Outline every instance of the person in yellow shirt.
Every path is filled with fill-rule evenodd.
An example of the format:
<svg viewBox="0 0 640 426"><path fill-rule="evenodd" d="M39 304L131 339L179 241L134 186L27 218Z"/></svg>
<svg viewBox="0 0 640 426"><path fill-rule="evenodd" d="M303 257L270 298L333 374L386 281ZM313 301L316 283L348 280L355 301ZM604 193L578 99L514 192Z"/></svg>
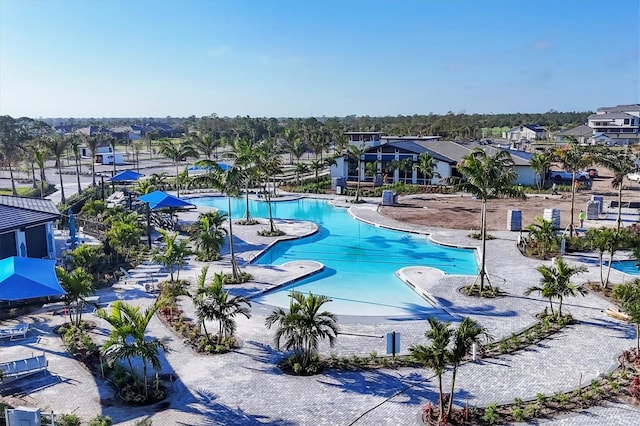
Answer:
<svg viewBox="0 0 640 426"><path fill-rule="evenodd" d="M583 227L583 223L585 218L585 214L583 210L580 210L578 217L580 224L581 229Z"/></svg>

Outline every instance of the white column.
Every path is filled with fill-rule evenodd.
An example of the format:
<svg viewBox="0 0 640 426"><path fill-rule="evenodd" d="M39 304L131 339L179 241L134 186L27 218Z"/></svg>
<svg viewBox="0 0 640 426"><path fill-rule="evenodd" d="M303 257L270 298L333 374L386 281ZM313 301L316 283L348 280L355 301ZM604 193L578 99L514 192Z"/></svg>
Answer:
<svg viewBox="0 0 640 426"><path fill-rule="evenodd" d="M25 257L27 256L26 245L26 236L25 232L21 230L17 230L16 233L16 246L17 256L20 257Z"/></svg>

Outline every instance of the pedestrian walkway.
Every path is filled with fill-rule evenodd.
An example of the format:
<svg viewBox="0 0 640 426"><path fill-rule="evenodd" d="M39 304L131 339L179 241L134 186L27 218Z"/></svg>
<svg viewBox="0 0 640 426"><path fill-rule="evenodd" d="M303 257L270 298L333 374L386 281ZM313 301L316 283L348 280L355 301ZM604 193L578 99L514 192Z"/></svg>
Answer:
<svg viewBox="0 0 640 426"><path fill-rule="evenodd" d="M57 412L74 412L86 419L98 414L110 415L116 424L132 424L147 416L156 425L254 424L307 425L384 425L415 424L422 405L428 400L435 401L437 390L431 371L419 368L383 369L372 371L329 371L313 377L294 377L282 374L275 364L283 355L273 347L273 331L265 328L264 321L271 309L265 306L254 306L252 319L239 318L237 333L243 344L236 352L215 356L197 355L155 317L150 324L149 335L166 339L170 350L162 356L162 374L177 378L172 384L169 402L147 407L119 407L112 390L69 358L51 329L65 320L62 316L42 313L30 316L37 338L11 342L0 354L0 360L29 351L46 351L52 376L30 382L31 387L13 401L32 406L48 407ZM456 403L483 406L493 402L508 403L517 398L530 399L540 392L548 395L577 387L581 376L584 384L615 368L617 354L633 346L635 336L633 327L607 317L603 311L612 305L595 295L565 300L565 307L579 322L537 345L513 354L466 364L460 369L457 380ZM548 300L523 295L525 289L538 283L539 275L534 269L542 262L522 257L516 248L517 232L491 232L496 238L487 242L487 269L491 283L507 292L507 298L477 299L463 296L457 288L469 283L470 277L450 275L437 276L419 268L405 270L405 277L433 296L442 307L457 317L470 316L484 325L496 339L507 337L536 321L534 315L546 307ZM372 317L346 316L339 319L342 334L333 349L323 342L320 349L324 356L366 356L385 353L384 334L393 331L401 333L401 353L406 354L410 345L425 343L426 321L400 320ZM255 227L234 226L243 269L255 276L251 283L229 288L236 294L253 294L311 272L318 265L314 262L300 262L276 268L249 265L247 261L273 240L258 236ZM359 220L421 234L434 241L454 246L479 247L481 242L467 238L466 232L417 226L394 221L377 214L377 203L350 205L350 214ZM549 422L565 425L596 424L592 419L610 416L622 425L640 423L640 412L627 406L610 404ZM145 307L155 299L142 289L132 288L101 291L100 300L107 304L118 298ZM316 231L313 225L286 221L278 225L285 227L288 236L302 236ZM192 261L179 276L194 281L203 264ZM211 263L210 272L229 272L229 260L226 256L223 261ZM599 272L595 265L589 265L589 273L579 276L578 281L597 279ZM106 324L88 314L87 318L97 322L104 337L108 330ZM186 299L181 304L187 316L193 317L193 309ZM612 270L612 281L622 281L623 275ZM195 218L186 216L180 219L188 221Z"/></svg>

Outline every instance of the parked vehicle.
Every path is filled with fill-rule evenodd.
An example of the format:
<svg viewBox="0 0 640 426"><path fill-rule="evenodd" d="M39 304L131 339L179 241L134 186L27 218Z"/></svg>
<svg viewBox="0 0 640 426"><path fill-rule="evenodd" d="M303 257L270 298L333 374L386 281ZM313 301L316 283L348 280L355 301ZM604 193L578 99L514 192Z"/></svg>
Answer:
<svg viewBox="0 0 640 426"><path fill-rule="evenodd" d="M632 181L640 182L640 171L637 171L627 174L627 178Z"/></svg>
<svg viewBox="0 0 640 426"><path fill-rule="evenodd" d="M553 181L558 182L565 180L572 180L573 176L571 172L563 171L559 171L551 170L548 175L548 179ZM586 181L590 179L589 173L585 172L576 172L576 180L582 181L582 182Z"/></svg>

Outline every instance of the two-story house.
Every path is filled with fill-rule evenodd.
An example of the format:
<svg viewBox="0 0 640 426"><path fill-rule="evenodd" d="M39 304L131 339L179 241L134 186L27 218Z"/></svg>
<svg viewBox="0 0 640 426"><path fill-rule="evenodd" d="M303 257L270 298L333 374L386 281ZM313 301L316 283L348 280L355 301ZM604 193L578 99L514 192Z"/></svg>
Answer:
<svg viewBox="0 0 640 426"><path fill-rule="evenodd" d="M620 105L613 107L602 107L597 109L596 113L589 116L587 125L593 130L593 137L604 136L610 145L624 145L636 143L640 141L640 104L631 104L629 105Z"/></svg>

